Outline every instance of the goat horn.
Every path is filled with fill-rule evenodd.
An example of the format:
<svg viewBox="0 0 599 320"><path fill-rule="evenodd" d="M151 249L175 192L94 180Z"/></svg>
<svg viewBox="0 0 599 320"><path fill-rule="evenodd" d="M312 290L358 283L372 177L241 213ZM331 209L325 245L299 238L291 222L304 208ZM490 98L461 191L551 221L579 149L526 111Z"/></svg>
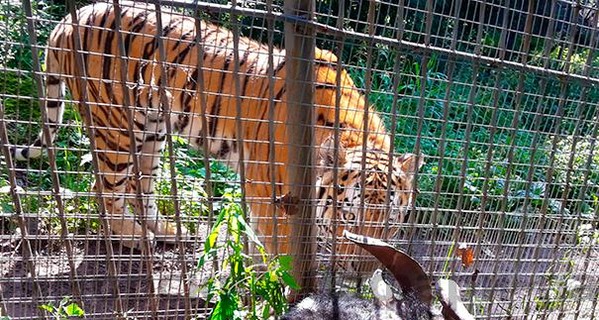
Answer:
<svg viewBox="0 0 599 320"><path fill-rule="evenodd" d="M369 252L381 262L395 277L404 292L408 292L413 291L421 301L430 307L432 299L431 281L418 262L413 259L408 255L403 252L380 240L355 234L344 229L343 236Z"/></svg>

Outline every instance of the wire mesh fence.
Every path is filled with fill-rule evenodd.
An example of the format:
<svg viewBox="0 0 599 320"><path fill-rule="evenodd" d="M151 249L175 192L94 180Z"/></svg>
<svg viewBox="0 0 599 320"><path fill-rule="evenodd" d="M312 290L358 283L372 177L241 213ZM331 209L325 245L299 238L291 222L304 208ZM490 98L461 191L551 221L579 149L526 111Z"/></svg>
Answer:
<svg viewBox="0 0 599 320"><path fill-rule="evenodd" d="M282 1L177 1L121 2L0 0L0 134L2 161L0 179L0 315L16 319L84 314L89 318L157 318L258 317L282 313L287 303L282 288L308 279L297 279L298 244L303 238L316 254L306 261L317 291L368 291L364 284L378 265L376 260L341 237L343 229L382 239L414 256L433 279L454 279L461 287L462 299L475 318L590 319L599 316L599 203L599 156L596 151L599 66L597 47L598 10L596 1L479 1L475 0L315 1L313 11L290 14ZM313 59L293 61L289 55L292 46ZM296 186L313 193L309 200L296 199ZM298 208L311 207L313 217L299 219ZM288 116L313 122L307 131ZM312 160L308 176L299 161Z"/></svg>

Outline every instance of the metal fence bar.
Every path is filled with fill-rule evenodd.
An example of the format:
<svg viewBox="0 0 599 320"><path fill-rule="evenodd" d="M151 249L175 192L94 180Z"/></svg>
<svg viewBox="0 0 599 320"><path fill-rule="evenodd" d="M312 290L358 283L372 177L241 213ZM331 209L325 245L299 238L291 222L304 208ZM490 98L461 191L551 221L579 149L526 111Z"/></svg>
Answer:
<svg viewBox="0 0 599 320"><path fill-rule="evenodd" d="M420 71L418 75L420 84L419 91L419 97L417 113L418 113L417 126L418 129L416 135L414 151L417 155L420 151L421 136L420 134L422 127L422 120L425 106L424 105L426 98L426 92L428 84L427 82L429 69L428 65L430 57L430 53L422 55L420 59ZM416 214L410 214L408 219L409 231L407 237L409 239L414 239L416 234L416 228L414 228L417 219ZM414 189L417 190L418 173L417 170L414 174ZM413 242L411 240L407 247L407 252L411 253Z"/></svg>
<svg viewBox="0 0 599 320"><path fill-rule="evenodd" d="M57 213L60 223L60 239L64 242L70 270L69 269L70 280L74 296L82 304L80 285L74 263L73 252L73 245L71 240L68 236L67 224L65 218L64 205L60 185L54 150L50 147L48 150L49 161L53 188L53 193L57 206ZM28 32L30 33L29 44L31 48L33 59L33 69L37 90L40 96L45 97L41 76L41 67L38 60L34 57L40 56L37 48L33 45L37 43L36 31L34 24L30 1L28 0L23 3L24 11L28 16ZM45 112L45 108L41 108L42 124L49 124L48 118ZM49 141L50 131L48 125L43 125L43 131L46 141Z"/></svg>
<svg viewBox="0 0 599 320"><path fill-rule="evenodd" d="M277 194L276 177L277 170L276 161L276 154L277 150L275 140L275 114L276 108L275 97L275 79L274 50L275 46L274 41L274 35L275 21L272 19L266 19L267 29L268 61L267 71L268 83L268 91L267 96L269 101L268 106L268 145L269 156L268 163L268 167L270 171L271 200L274 204L279 195ZM278 215L276 206L271 206L272 210L271 215L273 223L273 234L278 235L280 231L279 226L280 217ZM279 255L279 244L278 237L274 237L272 240L274 250L273 255ZM273 0L267 0L267 13L272 15L273 5Z"/></svg>
<svg viewBox="0 0 599 320"><path fill-rule="evenodd" d="M585 197L586 191L590 182L589 177L591 170L585 170L583 181L584 181L584 185L579 194L579 200L581 204L585 201ZM590 168L592 164L593 156L596 149L597 140L592 138L591 142L590 149L591 150L587 158L585 167ZM592 250L587 250L586 254L584 254L584 265L583 270L588 270L591 259ZM583 299L578 299L575 309L576 310L575 314L574 319L578 319L580 315L581 307ZM599 135L599 122L595 122L593 127L591 136L596 137ZM588 278L586 272L581 275L581 287L584 288L586 287ZM582 218L580 213L577 217L577 224L580 228ZM599 215L595 213L595 220L599 219ZM599 111L595 109L594 111L595 117Z"/></svg>
<svg viewBox="0 0 599 320"><path fill-rule="evenodd" d="M456 59L451 55L448 60L447 67L448 74L447 83L444 95L443 110L443 114L441 119L443 122L441 129L440 139L439 158L437 164L440 169L443 165L445 151L447 143L448 125L451 90L454 84L453 74L456 69ZM433 227L431 234L431 243L428 252L430 256L434 255L436 247L436 240L440 230L438 228L440 209L440 198L443 182L442 170L439 170L435 178L434 191L434 205L431 220ZM454 4L454 19L458 21L461 8L462 0L455 0ZM450 49L455 50L457 45L458 28L455 28L452 33ZM431 263L428 270L429 274L433 274L435 270L435 264ZM398 34L398 40L402 39Z"/></svg>
<svg viewBox="0 0 599 320"><path fill-rule="evenodd" d="M176 168L173 143L172 138L174 134L171 121L172 111L171 113L172 102L168 100L166 92L165 84L167 84L166 69L166 63L167 55L162 35L159 33L163 30L162 17L162 11L160 5L155 4L156 16L156 40L159 56L158 60L160 77L159 88L159 95L163 113L166 119L165 123L166 129L166 143L169 156L171 183L170 189L174 208L176 228L176 237L175 241L178 245L179 261L181 272L179 286L183 286L184 312L184 317L187 319L191 317L190 285L188 279L188 270L187 262L185 258L185 245L182 234L181 207L179 202L178 189L176 181ZM148 275L152 276L151 271ZM150 179L154 178L150 176Z"/></svg>
<svg viewBox="0 0 599 320"><path fill-rule="evenodd" d="M507 212L506 208L507 204L509 185L513 167L512 162L516 146L514 137L515 138L521 111L517 110L517 116L514 117L511 125L512 131L510 148L508 152L508 164L506 174L506 186L501 204L500 212ZM540 101L536 112L535 123L537 135L533 136L535 140L538 139L540 132L538 129L540 122L541 107L546 96L546 91L549 83L543 78L540 85ZM521 97L523 93L522 87L523 79L523 74L521 74L516 91L519 95L516 97ZM548 57L552 44L552 40L545 42L544 49L544 55ZM489 300L494 301L495 286L497 279L493 276L491 292ZM529 170L526 180L529 185L533 182L533 170ZM548 39L553 39L552 33L554 20L552 18L548 29L551 33ZM498 242L495 252L497 259L499 259L501 250L500 245ZM533 141L532 145L533 147L532 154L536 154L537 142ZM502 239L506 229L501 228L498 238ZM534 156L531 156L531 161L528 166L533 169L534 163ZM497 267L499 264L499 260L497 260L493 269L494 275L497 271ZM500 215L500 224L504 226L504 215ZM544 70L548 67L549 60L544 60ZM526 196L523 207L526 207L529 198ZM533 279L531 277L529 286L532 290ZM489 305L488 313L492 311L492 305ZM552 10L551 14L553 17L553 10L555 10L555 6L552 6ZM525 223L522 223L522 228L525 228ZM526 65L526 59L523 63Z"/></svg>
<svg viewBox="0 0 599 320"><path fill-rule="evenodd" d="M443 124L441 128L439 153L440 155L437 163L438 167L442 167L445 158L444 156L447 143L447 134L448 120L450 107L449 103L450 99L451 89L454 83L453 75L453 71L456 70L456 63L455 59L450 59L448 63L448 76L446 88L444 95L443 112L442 118ZM434 256L437 243L436 239L439 234L440 230L438 227L439 221L439 215L443 213L439 209L440 203L440 198L443 182L443 177L442 172L440 169L435 177L434 192L434 202L433 212L431 218L431 224L433 225L433 229L431 232L431 241L430 248L428 251L429 256ZM435 264L431 263L428 270L429 274L433 274L435 270Z"/></svg>
<svg viewBox="0 0 599 320"><path fill-rule="evenodd" d="M589 177L591 170L585 170L583 181L584 181L584 187L580 190L578 198L581 204L585 201L585 197L589 182ZM596 149L596 139L592 139L591 142L589 155L588 155L585 167L587 168L591 168L593 160L593 155ZM588 73L593 59L595 56L595 51L589 53L586 63L585 70L582 72ZM588 270L592 250L588 250L584 256L584 264L583 270ZM579 318L583 299L578 299L575 310L574 320ZM596 121L593 126L591 137L597 137L599 134L599 122ZM585 287L588 278L586 273L583 273L581 280L581 287ZM592 24L597 26L599 22L599 14L595 14ZM591 43L596 42L597 33L593 33L591 37ZM596 108L592 108L594 116L593 118L596 118L599 112ZM595 296L592 309L596 308L597 299ZM580 225L581 215L580 213L578 216L578 225ZM599 214L595 213L595 220L599 219ZM582 204L578 207L581 208ZM598 206L597 210L599 210Z"/></svg>
<svg viewBox="0 0 599 320"><path fill-rule="evenodd" d="M56 201L56 206L58 210L57 214L60 221L60 238L64 242L67 253L67 257L69 261L69 274L73 292L78 301L82 302L81 297L81 292L77 272L75 268L73 256L73 245L68 236L67 224L65 219L64 206L62 199L59 180L57 172L56 157L52 148L48 148L48 157L52 179L53 195ZM36 32L33 19L33 15L31 11L31 2L28 0L22 3L28 17L27 22L28 31L30 35L29 40L29 44L31 47L31 53L33 57L33 70L37 89L40 96L44 97L44 88L42 84L41 73L41 68L39 62L35 57L39 57L39 53L36 46L37 42ZM49 124L47 115L44 108L41 108L42 119L42 123ZM44 124L43 128L43 132L48 142L50 135L50 130L48 126Z"/></svg>
<svg viewBox="0 0 599 320"><path fill-rule="evenodd" d="M299 292L293 293L291 299L297 298L299 295L314 291L314 275L315 231L313 227L314 216L313 209L309 200L312 196L313 176L312 170L313 156L313 138L312 127L314 123L313 106L313 71L312 62L314 58L314 29L310 26L285 22L285 46L287 55L285 65L287 73L286 83L287 89L287 140L289 144L288 149L288 180L290 192L290 199L297 199L297 209L291 208L288 213L291 226L290 242L290 250L293 257L293 274L301 288ZM296 16L309 21L314 17L314 0L298 1L286 0L284 5L286 14Z"/></svg>
<svg viewBox="0 0 599 320"><path fill-rule="evenodd" d="M79 303L83 304L81 297L81 292L77 274L74 264L73 251L72 243L67 234L67 226L64 211L64 205L62 199L55 158L54 150L50 147L48 151L51 175L53 187L53 195L57 204L57 212L61 227L60 234L60 238L65 244L69 266L69 271L70 281L74 295ZM44 97L41 75L41 68L39 62L36 58L39 54L35 45L37 41L36 33L30 1L25 1L23 4L24 11L28 17L27 22L28 31L30 35L29 39L29 43L31 50L33 59L33 70L37 91L41 97ZM36 272L32 269L30 271L34 285L34 302L36 302L35 297L35 290L41 293L39 284L37 285L35 277ZM47 115L44 111L44 108L41 108L42 124L49 124ZM50 137L50 131L47 125L42 125L43 134L46 138ZM22 231L23 236L28 233ZM25 242L27 248L29 241ZM40 240L37 236L36 241Z"/></svg>
<svg viewBox="0 0 599 320"><path fill-rule="evenodd" d="M340 118L341 96L341 79L343 64L340 60L336 67L336 73L335 82L336 86L335 95L333 134L333 163L339 163L340 151ZM339 259L337 249L334 244L331 248L330 293L334 292L337 284L337 264ZM338 222L339 216L338 199L333 196L332 201L333 214L332 212L333 219L331 219L332 227L331 225L332 235L331 240L333 244L339 241L337 236L339 227ZM338 1L338 9L339 15L337 18L336 27L343 28L345 12L345 1ZM337 56L341 56L343 52L344 37L336 37L337 45L335 49ZM333 181L339 181L339 168L334 168L332 177ZM340 185L336 182L333 188L334 194L338 194L340 190Z"/></svg>
<svg viewBox="0 0 599 320"><path fill-rule="evenodd" d="M399 90L401 75L401 68L402 56L398 53L396 53L394 61L392 81L393 83L392 87L393 91L392 95L391 122L393 124L397 123L398 109ZM388 153L389 160L387 164L388 165L387 180L392 181L393 168L394 164L395 137L397 129L394 124L390 129L390 145ZM396 17L396 27L399 29L395 37L401 40L403 27L402 10L398 10ZM393 210L391 202L391 191L389 188L386 193L386 198L385 202L387 206L386 210L389 211ZM387 234L389 227L389 221L385 221L385 225L384 234ZM404 222L405 217L401 214L400 215L399 221ZM400 8L403 4L403 0L399 4Z"/></svg>
<svg viewBox="0 0 599 320"><path fill-rule="evenodd" d="M558 227L557 233L555 237L555 243L552 252L553 256L559 256L559 250L564 240L561 235L564 231L564 224L568 221L563 221L566 214L565 204L570 201L568 196L572 188L573 176L575 174L574 165L577 148L581 139L577 137L582 136L581 127L584 121L577 121L573 132L572 145L570 149L570 155L568 160L565 183L561 196L563 205L559 208L557 221ZM587 108L588 94L589 89L585 86L581 87L580 100L575 113L582 120L583 110ZM568 226L578 231L581 223L579 219L576 219ZM564 308L567 303L563 303L560 307L559 317L564 317ZM560 298L567 302L566 292L565 290L560 293ZM577 218L581 217L577 215Z"/></svg>
<svg viewBox="0 0 599 320"><path fill-rule="evenodd" d="M512 160L514 156L514 152L516 147L515 143L511 143L507 158L508 160L508 164L506 176L510 179L513 167ZM537 107L540 109L543 102L546 98L545 94L549 83L543 79L540 86L540 101ZM507 212L508 187L503 195L504 201L502 201L501 211ZM540 126L540 110L538 110L537 116L535 119L535 126L537 129L537 135L534 136L536 140L539 136L538 126ZM526 180L529 185L533 182L533 170L530 170ZM517 128L519 117L514 117L512 124L512 128ZM537 149L537 143L533 140L533 150L530 152L534 155ZM496 245L496 254L498 258L501 251L500 244ZM528 166L533 169L534 163L534 157L531 157L531 161ZM500 231L500 240L506 230L503 227ZM513 141L517 131L514 129L511 136ZM524 206L526 206L529 199L528 195L524 201ZM506 185L512 180L506 179ZM500 215L503 224L504 215ZM532 283L533 279L530 279L530 286ZM524 222L521 227L524 228ZM490 299L492 301L493 294Z"/></svg>
<svg viewBox="0 0 599 320"><path fill-rule="evenodd" d="M144 174L141 168L140 158L143 151L137 152L137 143L134 131L135 127L133 105L130 100L128 82L130 82L127 72L128 72L129 58L125 49L124 41L121 30L121 6L118 0L114 0L113 4L116 17L114 20L114 30L119 57L114 60L116 61L120 60L121 67L118 71L120 72L120 84L123 95L123 108L125 108L126 119L128 124L127 128L132 168L133 181L135 184L135 196L136 206L139 211L141 228L142 228L142 257L146 265L147 271L146 275L150 307L153 317L157 317L158 307L158 299L156 290L153 279L153 247L149 240L147 231L149 230L147 226L148 219L147 212L147 208L144 202L144 197L142 183L142 178ZM164 101L164 93L162 99Z"/></svg>
<svg viewBox="0 0 599 320"><path fill-rule="evenodd" d="M560 86L560 95L558 103L558 110L556 111L557 121L554 128L551 151L550 160L547 171L547 184L551 184L552 180L554 177L554 167L553 165L556 157L557 149L557 140L559 136L560 122L563 118L564 108L568 84L564 81L561 81ZM540 210L541 212L541 216L537 223L538 226L543 227L547 219L547 215L549 200L549 193L545 193L542 206ZM527 221L530 217L525 213L523 217L523 221L521 229L519 232L519 241L520 243L524 242L524 235ZM519 271L518 267L521 262L520 249L523 247L519 247L516 254L516 260L515 264L516 266L513 281L516 281ZM539 259L540 250L540 246L537 246L534 251L533 256L535 260ZM510 302L509 309L513 306L515 291L513 288L510 294ZM537 264L533 264L533 273L536 273ZM527 304L527 306L524 313L528 313L530 304ZM540 243L541 237L537 235L537 243ZM531 277L531 283L533 280Z"/></svg>
<svg viewBox="0 0 599 320"><path fill-rule="evenodd" d="M367 44L365 80L364 97L367 102L372 89L372 80L373 48L374 44L372 40L368 40ZM362 121L362 133L364 137L361 144L362 151L363 155L367 155L368 142L368 138L372 133L369 126L370 116L370 108L366 106L364 109L364 113ZM370 36L374 35L375 28L374 24L376 5L375 1L368 1L368 12L367 14L368 32ZM358 224L365 224L366 202L365 204L366 188L364 187L360 189L360 203ZM360 186L366 186L366 170L361 170L360 175ZM366 156L361 157L361 168L366 168ZM358 278L357 291L362 290L362 280L364 279Z"/></svg>
<svg viewBox="0 0 599 320"><path fill-rule="evenodd" d="M455 246L459 243L464 212L462 211L465 197L464 188L466 181L466 174L468 166L468 154L464 152L464 158L460 167L460 180L458 185L459 191L459 196L456 205L456 215L457 225L452 236L454 243L454 248L451 250L456 250ZM467 105L468 105L466 119L470 119L473 113L473 109L475 106L475 99L478 93L480 77L479 72L481 65L478 61L474 61L471 81L472 85L469 90ZM482 48L483 25L479 24L477 32L476 45L474 51L475 55L480 55ZM470 120L466 125L464 136L464 150L468 150L470 146L471 138L472 124ZM484 22L485 12L484 8L486 4L481 2L480 20ZM455 270L456 261L452 261L452 270Z"/></svg>
<svg viewBox="0 0 599 320"><path fill-rule="evenodd" d="M454 244L450 251L452 253L457 252L461 237L465 217L466 213L463 211L465 199L467 196L464 191L468 166L468 162L471 161L468 157L468 153L464 152L464 157L461 167L460 165L459 197L456 206L456 227L452 235ZM481 77L479 73L481 68L481 64L475 61L473 64L472 81L471 79L472 84L469 90L467 105L468 105L466 118L471 119L475 105L475 100L481 89L479 83L481 81ZM472 121L467 122L464 135L464 150L469 150L471 141L471 136L473 128ZM479 24L477 32L476 44L474 50L475 54L480 54L482 49L482 43L481 39L483 34L483 25ZM485 16L485 9L486 3L481 3L480 20L484 22ZM451 264L451 270L457 270L456 266L458 262L454 260ZM472 299L471 294L468 298Z"/></svg>
<svg viewBox="0 0 599 320"><path fill-rule="evenodd" d="M421 141L422 137L421 135L424 116L425 105L426 97L427 83L429 68L428 64L432 54L432 52L426 52L421 56L420 63L420 75L416 75L420 77L419 99L417 111L418 116L417 123L416 137L414 147L414 151L417 155L417 157L421 157L420 150L421 152ZM428 47L430 46L431 37L430 33L432 29L432 9L434 5L434 1L430 0L427 0L426 4L427 12L425 23L426 34L423 44ZM415 228L413 228L417 214L411 214L409 218L410 231L408 234L408 239L414 239L415 235ZM415 169L414 176L414 190L418 190L418 178L419 172ZM412 242L408 246L408 253L411 250ZM399 33L396 40L401 41Z"/></svg>
<svg viewBox="0 0 599 320"><path fill-rule="evenodd" d="M515 137L520 117L520 113L522 112L521 106L521 102L524 95L523 89L524 81L524 74L520 74L516 86L514 102L515 101L516 110L514 110L515 114L514 118L509 128L514 131L512 131L512 137ZM499 87L499 72L496 84L496 87ZM523 64L526 64L526 57L522 56ZM508 164L509 168L508 170L512 168L512 164L511 160ZM500 55L503 57L505 50L501 50ZM505 49L505 42L502 42L502 49ZM511 156L513 154L509 154L507 159L512 159ZM523 228L526 224L524 221L522 224ZM509 180L510 179L506 180L506 185L508 184ZM499 256L499 251L496 252L497 256ZM489 171L486 171L488 177L489 175ZM485 206L481 205L484 211ZM491 290L491 295L495 294ZM507 28L504 24L504 30ZM489 149L491 153L492 146ZM511 146L515 148L515 144ZM510 152L514 151L510 148ZM491 169L488 166L487 169ZM481 248L477 248L478 251ZM502 36L504 33L502 31ZM480 254L480 251L477 253Z"/></svg>
<svg viewBox="0 0 599 320"><path fill-rule="evenodd" d="M208 200L207 205L208 212L206 233L205 231L204 239L207 239L213 227L214 215L214 205L213 201L214 197L212 175L209 157L204 156L202 160L205 170L205 189ZM208 109L207 95L201 93L197 99L199 99L201 127L200 137L186 137L190 140L193 138L197 139L201 138L201 146L202 150L209 150L208 139L204 138L209 136L208 133L207 107ZM206 85L204 77L204 62L203 60L204 50L203 46L197 46L196 55L197 67L192 73L192 78L195 73L195 81L196 85L195 89L199 92L206 92ZM201 21L200 7L193 6L195 27L196 33L194 39L196 43L202 43L203 40L202 35L203 29ZM208 277L214 277L217 270L219 270L219 261L214 258L210 273ZM194 252L203 252L203 246L198 243L194 242ZM203 301L204 308L208 308L210 301ZM198 301L193 307L197 309L202 302ZM198 236L196 231L196 237Z"/></svg>
<svg viewBox="0 0 599 320"><path fill-rule="evenodd" d="M568 196L572 177L573 165L577 143L577 134L581 134L580 129L581 121L577 121L575 125L570 155L567 166L565 185L562 194L562 200L564 204L569 200ZM553 257L558 256L558 250L562 239L560 236L563 229L563 218L565 214L564 210L565 206L563 205L559 208L558 217L558 228L554 246L552 253ZM580 98L576 113L577 115L581 115L581 110L586 107L587 101L588 87L584 84L581 89ZM553 140L553 147L555 148L556 143L560 126L559 120L555 126L555 136ZM548 202L547 193L541 210L546 209ZM534 251L535 260L538 260L539 252L538 248ZM560 306L560 318L563 314L565 303ZM563 92L562 96L565 96L566 84L563 83L564 87L562 88ZM588 75L589 68L584 68L584 75ZM539 264L534 264L533 268L533 272L535 272ZM593 55L589 54L586 61L590 61ZM560 104L565 104L564 100L560 96ZM565 299L564 295L565 291L561 294L560 298ZM554 175L552 170L550 175L548 172L550 178ZM540 221L544 222L545 214ZM576 223L576 230L580 224L581 223ZM553 166L549 165L550 170L554 169ZM570 65L565 65L567 71ZM544 227L540 222L539 224L540 228ZM562 110L560 105L558 113ZM558 120L563 119L560 116ZM554 157L551 158L553 161Z"/></svg>
<svg viewBox="0 0 599 320"><path fill-rule="evenodd" d="M488 140L490 145L486 157L486 164L483 171L485 177L481 191L481 211L479 215L477 223L478 229L475 236L475 256L481 256L485 224L491 216L486 209L487 203L489 199L488 192L490 182L492 161L495 150L494 145L494 139L497 129L498 114L500 93L501 91L500 82L502 75L500 71L495 76L495 88L493 91L492 105L493 113L491 117L490 130ZM475 296L477 292L476 281L472 280L470 284L470 291L468 292L471 304L474 305ZM479 261L475 261L473 265L473 270L478 270Z"/></svg>
<svg viewBox="0 0 599 320"><path fill-rule="evenodd" d="M236 114L235 119L235 130L237 138L237 142L239 146L243 146L243 139L244 125L242 117L241 84L240 77L236 76L234 78L234 91L236 96L235 103ZM242 209L245 215L248 216L248 212L246 196L246 180L247 182L245 171L245 156L244 147L239 147L239 155L240 161L239 168L240 186L242 195L241 196L241 203ZM233 23L232 29L233 37L233 61L234 65L233 72L234 75L239 75L240 67L239 45L240 37L239 25L237 23ZM236 0L232 0L231 5L234 9L238 5ZM234 13L231 16L231 20L236 21L238 16Z"/></svg>
<svg viewBox="0 0 599 320"><path fill-rule="evenodd" d="M115 299L115 313L122 316L125 312L118 283L117 271L116 264L114 259L115 255L110 240L110 230L106 216L106 210L100 188L97 188L95 194L98 200L98 206L100 219L104 233L104 242L106 246L106 260L108 276L109 281L112 282L112 287ZM73 32L73 46L75 50L75 62L76 68L74 75L78 84L82 89L79 101L82 112L87 119L90 119L90 124L83 127L87 132L89 137L95 137L95 128L92 124L91 107L89 103L88 94L87 66L84 62L82 45L79 32ZM101 183L101 177L99 174L99 162L96 152L96 145L94 139L90 139L90 145L94 178ZM73 28L77 29L81 27L76 23L77 19L76 7L73 0L71 0L66 4L73 23Z"/></svg>
<svg viewBox="0 0 599 320"><path fill-rule="evenodd" d="M14 164L9 146L3 142L2 150L5 160L8 166L8 174L10 185L10 192L15 210L15 217L17 221L20 232L20 237L22 242L22 246L21 250L25 267L30 275L30 280L32 287L32 302L38 304L42 295L42 291L37 279L36 263L34 259L33 248L31 244L29 221L32 218L26 218L18 191L18 187L15 175ZM0 101L0 138L4 141L8 141L8 137L6 127L4 105ZM40 315L46 319L45 315L40 311Z"/></svg>

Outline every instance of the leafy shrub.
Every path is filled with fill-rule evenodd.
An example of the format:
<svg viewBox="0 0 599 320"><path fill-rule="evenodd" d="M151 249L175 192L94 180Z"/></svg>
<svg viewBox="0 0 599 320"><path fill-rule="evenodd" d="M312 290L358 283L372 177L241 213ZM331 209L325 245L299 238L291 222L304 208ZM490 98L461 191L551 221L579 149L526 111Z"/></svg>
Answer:
<svg viewBox="0 0 599 320"><path fill-rule="evenodd" d="M70 319L74 317L84 317L85 313L83 309L76 303L72 302L70 297L65 297L60 301L58 307L51 303L43 304L39 308L47 312L53 319L58 320L63 320Z"/></svg>
<svg viewBox="0 0 599 320"><path fill-rule="evenodd" d="M419 176L419 188L423 191L419 197L419 205L423 207L459 208L464 211L513 212L519 214L507 216L503 223L508 224L526 212L537 213L545 206L549 214L577 214L581 212L589 218L596 208L596 176L593 172L598 160L591 137L573 139L572 136L590 130L591 120L595 115L576 101L583 89L576 84L569 84L562 107L558 98L563 93L559 82L547 80L532 74L519 74L513 71L480 66L476 71L470 64L457 63L450 80L446 74L447 62L433 56L429 58L424 72L420 60L413 60L408 57L402 59L401 74L392 72L397 52L383 46L376 46L371 64L375 67L372 77L369 99L384 116L388 130L394 134L395 147L398 152L413 152L418 138L420 151L427 156L427 163ZM366 87L366 48L361 47L357 67L349 67L352 77L360 87ZM532 95L542 81L547 81L545 98ZM553 151L553 132L571 136L560 140ZM587 88L587 98L595 95L594 88ZM400 77L399 87L393 88L394 77ZM521 95L515 90L521 83L525 94ZM588 181L583 181L584 175L573 172L588 172ZM398 94L397 105L393 105L394 94ZM397 115L395 124L391 122L393 112ZM572 169L567 167L571 157L573 161ZM562 200L564 191L568 191L566 199ZM553 173L548 167L553 163ZM477 87L470 85L475 80Z"/></svg>
<svg viewBox="0 0 599 320"><path fill-rule="evenodd" d="M270 315L271 310L280 316L287 308L287 301L284 295L285 285L297 290L299 288L289 272L291 268L291 258L287 256L270 258L265 249L252 229L245 219L243 211L238 201L240 194L226 193L222 196L225 200L209 235L204 244L204 251L198 262L198 270L220 257L219 252L223 252L224 259L219 268L215 268L216 273L207 281L208 300L215 300L216 304L209 319L267 319ZM257 261L245 253L244 237L256 249L258 256ZM219 238L226 228L226 239L219 242Z"/></svg>

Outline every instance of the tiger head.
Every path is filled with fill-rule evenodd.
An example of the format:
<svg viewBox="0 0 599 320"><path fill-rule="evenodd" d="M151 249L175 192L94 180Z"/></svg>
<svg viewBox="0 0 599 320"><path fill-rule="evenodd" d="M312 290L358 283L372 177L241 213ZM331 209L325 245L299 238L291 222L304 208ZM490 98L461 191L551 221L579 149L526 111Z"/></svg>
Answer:
<svg viewBox="0 0 599 320"><path fill-rule="evenodd" d="M344 229L353 232L381 239L389 239L395 236L408 210L412 207L415 194L417 193L415 186L415 174L424 163L422 155L408 154L390 157L389 151L374 149L364 150L362 146L346 147L340 146L336 155L330 138L322 144L319 152L320 166L316 183L319 203L316 210L316 219L320 247L325 249L325 254L331 252L333 240L331 235L336 234L336 253L338 262L349 262L342 265L345 270L356 273L371 273L376 266L376 261L358 248L343 240L341 236Z"/></svg>

